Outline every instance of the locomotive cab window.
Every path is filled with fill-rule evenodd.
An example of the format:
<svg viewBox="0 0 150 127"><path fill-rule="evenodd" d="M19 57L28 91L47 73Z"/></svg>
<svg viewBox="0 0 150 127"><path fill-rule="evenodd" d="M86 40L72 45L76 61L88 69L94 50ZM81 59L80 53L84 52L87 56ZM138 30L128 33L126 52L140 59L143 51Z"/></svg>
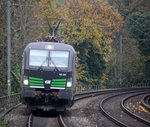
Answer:
<svg viewBox="0 0 150 127"><path fill-rule="evenodd" d="M50 51L50 65L48 66L52 67L56 67L54 66L58 67L62 67L67 68L68 67L69 53L68 51Z"/></svg>
<svg viewBox="0 0 150 127"><path fill-rule="evenodd" d="M69 57L69 51L57 51L41 50L37 50L34 49L30 50L29 62L29 66L37 66L52 67L59 67L66 68L68 67Z"/></svg>
<svg viewBox="0 0 150 127"><path fill-rule="evenodd" d="M48 54L48 50L30 50L29 65L32 66L42 66L40 65L44 66L48 66L48 60L47 60L49 52Z"/></svg>

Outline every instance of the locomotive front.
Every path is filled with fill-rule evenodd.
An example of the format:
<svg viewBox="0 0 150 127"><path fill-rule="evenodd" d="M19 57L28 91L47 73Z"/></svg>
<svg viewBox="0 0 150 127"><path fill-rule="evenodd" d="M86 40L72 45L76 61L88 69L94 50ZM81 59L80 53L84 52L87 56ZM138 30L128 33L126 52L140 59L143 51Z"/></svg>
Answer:
<svg viewBox="0 0 150 127"><path fill-rule="evenodd" d="M23 55L22 77L22 99L23 103L33 110L40 109L45 110L49 110L54 109L59 111L60 110L61 111L72 105L74 100L75 84L76 77L75 73L75 61L76 55L74 50L72 46L65 44L60 43L44 42L35 42L28 44L28 45L25 49Z"/></svg>

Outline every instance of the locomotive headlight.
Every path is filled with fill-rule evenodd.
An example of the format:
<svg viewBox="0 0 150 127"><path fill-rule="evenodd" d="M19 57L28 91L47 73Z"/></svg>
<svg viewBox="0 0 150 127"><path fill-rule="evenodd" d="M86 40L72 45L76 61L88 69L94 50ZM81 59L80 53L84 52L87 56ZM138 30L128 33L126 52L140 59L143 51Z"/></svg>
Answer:
<svg viewBox="0 0 150 127"><path fill-rule="evenodd" d="M68 79L67 83L67 87L72 87L72 78Z"/></svg>
<svg viewBox="0 0 150 127"><path fill-rule="evenodd" d="M28 79L24 79L23 82L24 85L28 85L29 83Z"/></svg>

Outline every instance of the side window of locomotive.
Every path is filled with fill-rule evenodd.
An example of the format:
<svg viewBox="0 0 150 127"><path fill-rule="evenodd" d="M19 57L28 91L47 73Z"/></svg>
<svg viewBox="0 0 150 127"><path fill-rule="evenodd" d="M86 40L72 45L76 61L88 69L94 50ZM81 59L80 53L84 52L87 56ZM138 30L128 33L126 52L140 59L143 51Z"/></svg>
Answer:
<svg viewBox="0 0 150 127"><path fill-rule="evenodd" d="M54 66L58 67L62 67L67 68L68 66L69 56L69 52L67 51L50 51L50 63L49 61L50 65L48 66L52 67L56 67Z"/></svg>
<svg viewBox="0 0 150 127"><path fill-rule="evenodd" d="M29 66L48 66L48 60L47 57L48 59L48 54L49 54L48 50L32 50L34 49L30 50L29 62Z"/></svg>

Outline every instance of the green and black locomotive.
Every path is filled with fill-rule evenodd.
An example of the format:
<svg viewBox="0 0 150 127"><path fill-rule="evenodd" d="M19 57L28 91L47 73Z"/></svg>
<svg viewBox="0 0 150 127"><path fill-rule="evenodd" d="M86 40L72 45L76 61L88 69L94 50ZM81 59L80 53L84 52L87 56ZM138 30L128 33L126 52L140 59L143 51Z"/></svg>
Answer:
<svg viewBox="0 0 150 127"><path fill-rule="evenodd" d="M53 109L58 111L62 111L69 107L73 104L74 100L75 89L76 73L75 65L76 55L75 51L73 47L67 44L55 42L46 42L42 41L44 42L33 42L28 44L25 49L23 55L22 76L22 102L28 106L32 110L40 109L45 110L51 110Z"/></svg>

